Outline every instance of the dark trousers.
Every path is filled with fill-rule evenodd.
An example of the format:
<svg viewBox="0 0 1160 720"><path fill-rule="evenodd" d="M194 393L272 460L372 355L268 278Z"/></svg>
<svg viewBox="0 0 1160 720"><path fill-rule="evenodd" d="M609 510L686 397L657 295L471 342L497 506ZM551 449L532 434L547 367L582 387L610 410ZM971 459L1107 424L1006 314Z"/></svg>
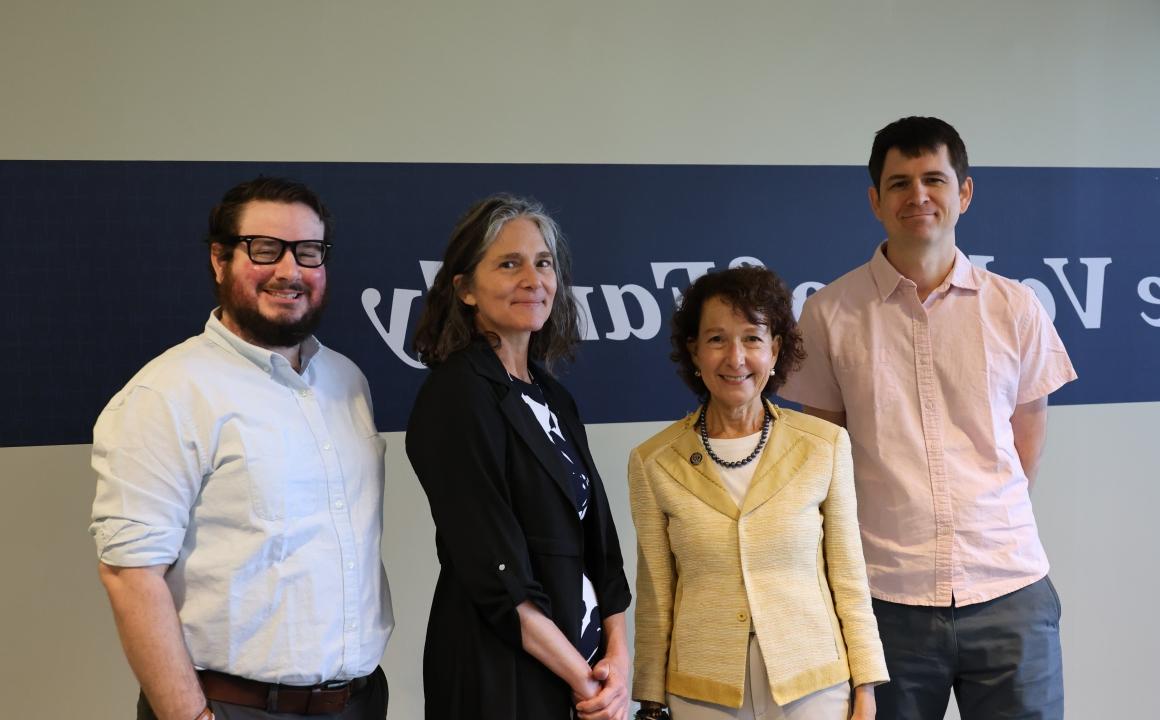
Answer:
<svg viewBox="0 0 1160 720"><path fill-rule="evenodd" d="M896 604L875 599L873 605L892 681L876 687L877 720L942 720L953 688L962 720L1060 720L1064 717L1062 658L1058 629L1061 610L1058 595L1047 576L1031 585L993 600L961 607L933 607Z"/></svg>
<svg viewBox="0 0 1160 720"><path fill-rule="evenodd" d="M305 715L282 713L271 713L261 709L215 701L210 701L209 705L218 720L386 720L389 691L384 672L380 666L371 676L367 687L357 694L340 714ZM137 720L157 720L143 693L139 697L137 708Z"/></svg>

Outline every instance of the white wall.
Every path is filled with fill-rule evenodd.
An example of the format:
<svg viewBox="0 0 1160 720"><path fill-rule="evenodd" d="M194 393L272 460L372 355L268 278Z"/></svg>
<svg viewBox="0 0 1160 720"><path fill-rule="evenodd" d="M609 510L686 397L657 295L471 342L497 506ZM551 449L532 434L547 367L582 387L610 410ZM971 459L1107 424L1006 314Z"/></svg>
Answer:
<svg viewBox="0 0 1160 720"><path fill-rule="evenodd" d="M1160 116L1160 5L1154 1L842 2L422 3L278 1L170 3L7 1L0 16L0 159L33 159L864 164L873 130L902 115L917 113L945 116L965 134L975 165L1160 167L1154 120ZM1035 503L1063 603L1068 716L1076 719L1145 716L1160 632L1148 602L1159 591L1150 550L1160 541L1156 527L1159 403L1055 408ZM87 446L0 449L0 538L9 567L0 597L0 688L6 718L130 717L136 689L119 651L85 528L93 489ZM401 436L390 434L386 554L400 626L384 660L392 682L391 720L421 717L420 661L427 604L437 570L425 500L402 454ZM659 427L658 423L590 427L596 459L612 497L631 570L635 557L622 471L627 449Z"/></svg>

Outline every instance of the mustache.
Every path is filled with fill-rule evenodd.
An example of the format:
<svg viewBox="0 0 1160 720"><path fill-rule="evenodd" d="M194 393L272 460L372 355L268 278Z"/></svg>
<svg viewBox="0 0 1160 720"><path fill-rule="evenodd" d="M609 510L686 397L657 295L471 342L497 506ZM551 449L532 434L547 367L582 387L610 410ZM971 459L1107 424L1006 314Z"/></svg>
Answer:
<svg viewBox="0 0 1160 720"><path fill-rule="evenodd" d="M301 293L306 293L308 289L306 285L296 282L277 282L273 283L268 283L262 286L262 290L277 292L285 292L287 291Z"/></svg>

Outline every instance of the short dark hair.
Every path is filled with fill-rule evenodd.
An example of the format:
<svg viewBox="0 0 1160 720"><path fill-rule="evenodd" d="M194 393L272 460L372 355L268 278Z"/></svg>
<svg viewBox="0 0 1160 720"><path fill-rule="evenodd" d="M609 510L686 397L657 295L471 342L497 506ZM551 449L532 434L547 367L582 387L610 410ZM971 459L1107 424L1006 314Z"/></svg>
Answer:
<svg viewBox="0 0 1160 720"><path fill-rule="evenodd" d="M887 125L876 133L868 166L869 173L875 189L881 190L881 178L886 156L891 148L897 148L904 156L913 158L925 153L935 153L940 146L946 146L950 163L954 168L960 187L967 178L969 171L968 157L965 145L955 128L941 119L930 117L910 116L898 120Z"/></svg>
<svg viewBox="0 0 1160 720"><path fill-rule="evenodd" d="M437 365L481 335L475 323L476 307L463 304L453 278L461 274L469 287L476 268L505 225L512 220L523 218L535 223L554 259L557 285L550 315L542 328L532 334L528 350L530 358L542 362L549 371L555 359L571 359L580 340L579 314L571 290L571 258L567 243L557 224L538 201L507 194L496 194L473 204L455 226L444 254L443 263L431 286L413 338L413 347L421 361L429 366ZM486 338L494 348L500 339L492 334Z"/></svg>
<svg viewBox="0 0 1160 720"><path fill-rule="evenodd" d="M218 258L227 262L232 254L235 243L233 239L238 233L241 214L247 204L256 201L264 201L291 204L299 203L311 208L323 223L324 231L322 240L330 242L332 233L332 217L319 195L303 183L287 178L260 175L253 179L242 182L227 190L220 200L210 211L208 221L208 231L204 241L212 248L215 243L220 246ZM217 294L218 288L212 260L209 264L209 272Z"/></svg>
<svg viewBox="0 0 1160 720"><path fill-rule="evenodd" d="M772 271L764 267L744 265L736 268L709 273L698 278L685 292L671 322L671 358L677 365L677 373L690 389L704 402L710 391L698 375L687 343L699 335L701 315L704 305L710 298L719 298L754 324L766 324L772 337L781 337L781 346L774 367L776 372L762 390L763 397L768 397L782 386L791 372L797 368L805 357L801 336L794 318L792 295L783 281Z"/></svg>
<svg viewBox="0 0 1160 720"><path fill-rule="evenodd" d="M324 237L319 239L331 241L331 215L319 195L301 182L287 178L260 176L238 184L228 190L210 212L206 243L224 243L237 234L242 211L249 202L265 201L289 204L301 203L312 209L324 224Z"/></svg>

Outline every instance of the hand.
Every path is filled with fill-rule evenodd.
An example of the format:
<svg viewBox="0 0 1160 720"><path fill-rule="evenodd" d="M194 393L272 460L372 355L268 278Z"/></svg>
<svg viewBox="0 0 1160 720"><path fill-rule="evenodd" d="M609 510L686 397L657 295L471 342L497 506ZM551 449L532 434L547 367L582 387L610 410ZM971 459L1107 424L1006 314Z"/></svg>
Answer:
<svg viewBox="0 0 1160 720"><path fill-rule="evenodd" d="M876 715L876 704L874 692L874 687L870 685L860 685L854 689L854 696L853 711L851 716L852 720L874 720Z"/></svg>
<svg viewBox="0 0 1160 720"><path fill-rule="evenodd" d="M602 688L601 683L594 679L590 674L581 681L580 687L572 687L572 699L574 705L595 698L600 692Z"/></svg>
<svg viewBox="0 0 1160 720"><path fill-rule="evenodd" d="M600 684L600 691L595 697L576 703L577 716L581 720L627 720L630 699L627 684L628 671L626 659L607 657L597 663L592 669L590 677Z"/></svg>

